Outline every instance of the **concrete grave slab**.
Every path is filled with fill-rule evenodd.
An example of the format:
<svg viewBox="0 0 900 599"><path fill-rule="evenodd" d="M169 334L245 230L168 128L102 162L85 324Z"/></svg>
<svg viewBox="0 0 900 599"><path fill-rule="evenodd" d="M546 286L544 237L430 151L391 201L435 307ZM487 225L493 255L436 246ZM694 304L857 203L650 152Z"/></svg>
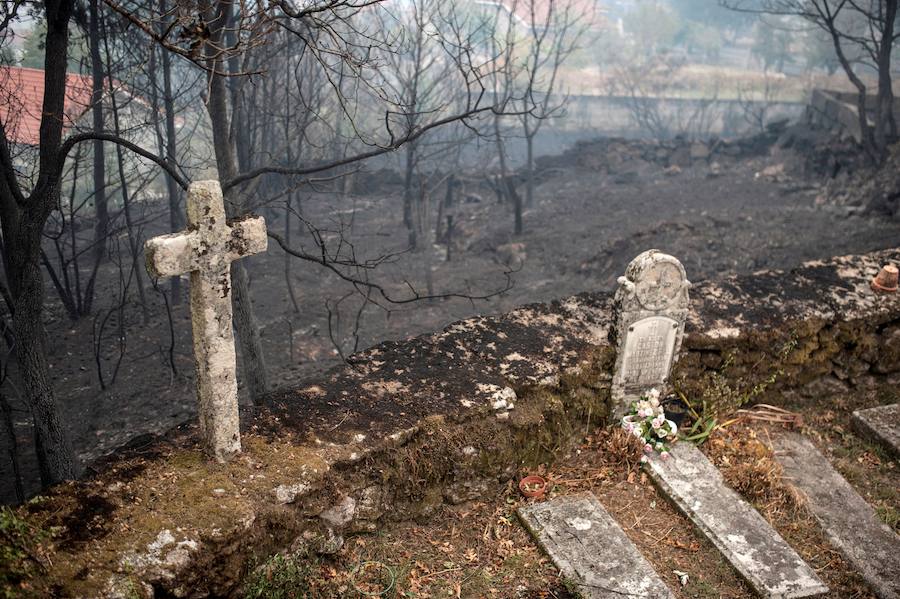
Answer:
<svg viewBox="0 0 900 599"><path fill-rule="evenodd" d="M892 453L895 458L900 458L900 404L891 404L863 410L854 411L852 417L854 428L863 436L884 445Z"/></svg>
<svg viewBox="0 0 900 599"><path fill-rule="evenodd" d="M827 593L828 589L815 573L754 508L726 485L720 473L699 449L687 442L680 442L672 447L670 460L663 460L656 456L649 456L647 464L651 476L658 486L722 553L737 570L761 596L772 599L786 599L814 596Z"/></svg>
<svg viewBox="0 0 900 599"><path fill-rule="evenodd" d="M565 577L576 584L582 596L588 599L608 599L626 597L638 597L650 599L670 599L674 596L650 565L592 493L559 497L549 501L519 508L518 513L523 522Z"/></svg>
<svg viewBox="0 0 900 599"><path fill-rule="evenodd" d="M783 466L785 474L809 499L808 506L832 542L845 556L882 599L900 599L900 537L877 518L874 510L832 466L810 441L797 434L786 434L773 439L776 458Z"/></svg>

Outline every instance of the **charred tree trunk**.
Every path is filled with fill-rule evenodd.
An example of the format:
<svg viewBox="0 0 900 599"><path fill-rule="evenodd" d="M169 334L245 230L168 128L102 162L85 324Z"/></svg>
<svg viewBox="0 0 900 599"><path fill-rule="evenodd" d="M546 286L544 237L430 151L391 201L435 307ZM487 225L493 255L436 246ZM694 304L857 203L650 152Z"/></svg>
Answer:
<svg viewBox="0 0 900 599"><path fill-rule="evenodd" d="M104 142L96 139L93 143L93 176L95 219L93 256L95 274L106 253L106 246L109 229L108 201L106 193L105 160ZM105 126L104 121L103 96L104 90L104 66L101 59L100 48L101 41L98 0L90 0L89 11L89 39L92 79L92 123L94 131L102 132ZM91 276L85 291L82 314L90 313L93 296L95 276ZM73 254L77 251L73 246Z"/></svg>
<svg viewBox="0 0 900 599"><path fill-rule="evenodd" d="M294 313L299 313L300 311L293 284L291 269L293 260L291 255L284 251L284 275L288 293ZM284 232L286 244L290 245L292 228L291 224L293 193L290 193L285 203L284 217L285 219L285 227Z"/></svg>
<svg viewBox="0 0 900 599"><path fill-rule="evenodd" d="M77 474L73 451L60 417L53 393L46 356L44 332L42 322L42 309L44 297L43 281L40 264L36 257L40 255L40 227L26 227L20 237L17 249L27 251L17 266L16 278L17 294L13 319L13 328L16 339L16 362L22 381L22 390L34 418L35 445L38 458L40 478L44 487L72 478Z"/></svg>
<svg viewBox="0 0 900 599"><path fill-rule="evenodd" d="M293 285L291 269L293 260L291 255L284 251L284 275L289 297L295 314L300 312ZM285 227L284 232L286 244L290 247L292 228L291 224L292 216L292 205L295 192L291 191L286 198L284 211ZM283 127L286 156L289 164L294 164L293 147L290 137L290 129L289 125L290 117L290 106L287 107L288 117ZM291 352L291 361L293 361L293 352ZM290 338L292 343L293 337Z"/></svg>
<svg viewBox="0 0 900 599"><path fill-rule="evenodd" d="M122 146L116 144L116 157L123 204L123 208L128 236L129 249L131 257L130 268L133 270L144 324L149 323L149 314L144 285L144 269L139 265L141 254L141 241L139 237L139 232L135 226L132 211L131 200L126 176L123 151ZM121 131L118 107L112 83L110 80L110 99L112 111L112 117L115 135L121 138ZM108 43L105 47L108 62L111 62ZM108 39L108 36L104 35L104 39Z"/></svg>
<svg viewBox="0 0 900 599"><path fill-rule="evenodd" d="M877 104L875 118L875 131L874 140L881 159L886 158L888 145L896 136L896 123L893 113L894 97L892 88L891 57L893 46L894 29L898 6L898 0L886 0L882 34L877 56L878 78Z"/></svg>
<svg viewBox="0 0 900 599"><path fill-rule="evenodd" d="M7 442L7 451L12 471L14 488L16 495L16 500L21 503L25 501L25 496L19 464L19 456L18 443L12 407L0 390L0 414L2 414L5 431L8 437Z"/></svg>
<svg viewBox="0 0 900 599"><path fill-rule="evenodd" d="M177 164L177 147L174 98L172 88L172 68L170 52L161 51L163 82L163 106L165 114L165 126L166 132L165 155L167 161L171 164ZM182 230L186 226L181 206L181 191L175 179L167 174L166 179L168 199L170 230L173 232ZM170 277L170 286L172 303L177 306L181 300L181 277ZM166 0L159 0L160 14L167 14L168 8Z"/></svg>
<svg viewBox="0 0 900 599"><path fill-rule="evenodd" d="M413 187L414 183L416 152L416 142L413 141L407 144L405 154L406 160L404 180L403 213L403 221L408 233L408 241L409 247L415 249L417 246L417 236L414 212L415 193Z"/></svg>
<svg viewBox="0 0 900 599"><path fill-rule="evenodd" d="M523 233L523 218L522 214L523 210L523 204L521 196L516 191L511 178L507 177L505 180L508 192L513 201L514 217L514 234L519 235Z"/></svg>
<svg viewBox="0 0 900 599"><path fill-rule="evenodd" d="M428 297L434 295L434 285L432 267L433 239L431 238L432 232L430 226L430 213L431 197L426 188L426 184L424 178L420 177L418 200L418 209L416 212L416 221L417 231L421 238L421 246L417 251L422 252L424 275Z"/></svg>
<svg viewBox="0 0 900 599"><path fill-rule="evenodd" d="M231 263L232 288L234 305L234 324L241 350L242 372L253 402L257 404L268 389L267 372L258 326L251 301L248 276L241 260ZM209 99L207 108L212 126L214 148L219 175L222 182L234 179L238 173L237 156L234 140L230 133L227 84L223 75L218 74L224 66L219 58L214 57L215 49L209 46L211 71L209 75ZM225 192L226 215L231 218L243 215L244 205L242 195L236 187L230 187ZM228 20L226 15L219 13L206 20L210 23L224 23ZM218 43L222 41L224 27L219 27L214 33Z"/></svg>
<svg viewBox="0 0 900 599"><path fill-rule="evenodd" d="M60 148L61 144L66 82L68 27L73 8L71 0L47 0L44 5L46 19L44 89L39 136L39 172L34 190L26 199L16 186L16 182L5 177L0 185L0 205L9 292L13 298L12 326L15 338L15 359L22 382L23 397L32 413L35 426L35 443L41 481L46 486L74 477L77 469L73 451L60 417L50 381L42 321L44 285L41 269L41 240L44 224L59 200ZM1 158L6 169L13 168L4 140Z"/></svg>
<svg viewBox="0 0 900 599"><path fill-rule="evenodd" d="M526 136L526 147L527 151L526 164L526 198L525 205L529 207L533 207L534 201L534 134L530 134Z"/></svg>
<svg viewBox="0 0 900 599"><path fill-rule="evenodd" d="M873 128L869 125L867 111L867 90L865 84L854 71L851 63L844 52L841 36L833 17L825 23L831 37L837 57L845 73L857 91L857 102L858 120L861 138L861 144L869 159L874 162L880 162L879 152L875 140Z"/></svg>
<svg viewBox="0 0 900 599"><path fill-rule="evenodd" d="M523 232L522 208L522 198L517 192L512 178L509 174L500 126L500 118L495 116L494 125L495 142L497 146L501 173L501 177L500 186L508 201L512 204L514 215L514 234L518 235Z"/></svg>

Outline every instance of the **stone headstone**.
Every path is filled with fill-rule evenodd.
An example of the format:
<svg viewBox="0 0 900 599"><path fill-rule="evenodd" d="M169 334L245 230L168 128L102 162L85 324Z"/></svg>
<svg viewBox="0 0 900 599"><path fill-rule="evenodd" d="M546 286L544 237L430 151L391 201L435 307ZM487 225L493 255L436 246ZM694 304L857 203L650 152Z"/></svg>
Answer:
<svg viewBox="0 0 900 599"><path fill-rule="evenodd" d="M615 323L611 333L617 352L612 388L612 417L617 420L627 413L632 401L653 388L665 391L671 370L680 349L689 305L688 291L691 285L680 262L675 258L656 250L649 250L637 256L629 265L624 276L618 278L619 285L615 297Z"/></svg>
<svg viewBox="0 0 900 599"><path fill-rule="evenodd" d="M249 217L226 224L222 191L218 181L203 181L190 184L187 200L188 230L156 237L145 242L147 269L153 277L177 276L190 272L190 300L198 401L200 433L205 451L221 462L241 450L236 377L236 360L232 319L230 262L266 250L267 242L265 222L261 217Z"/></svg>

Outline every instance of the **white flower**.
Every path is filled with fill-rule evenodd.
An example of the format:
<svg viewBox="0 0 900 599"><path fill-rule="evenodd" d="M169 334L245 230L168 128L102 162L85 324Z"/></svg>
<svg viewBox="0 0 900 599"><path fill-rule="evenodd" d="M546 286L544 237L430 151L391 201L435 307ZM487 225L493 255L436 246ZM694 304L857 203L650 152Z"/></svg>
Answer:
<svg viewBox="0 0 900 599"><path fill-rule="evenodd" d="M666 419L662 416L656 416L652 421L652 425L654 429L659 429L666 421Z"/></svg>
<svg viewBox="0 0 900 599"><path fill-rule="evenodd" d="M652 400L654 399L658 401L658 400L660 396L660 391L655 388L653 388L647 393L647 397L648 397Z"/></svg>
<svg viewBox="0 0 900 599"><path fill-rule="evenodd" d="M660 453L660 458L663 460L668 460L670 456L670 454L668 451L664 451Z"/></svg>

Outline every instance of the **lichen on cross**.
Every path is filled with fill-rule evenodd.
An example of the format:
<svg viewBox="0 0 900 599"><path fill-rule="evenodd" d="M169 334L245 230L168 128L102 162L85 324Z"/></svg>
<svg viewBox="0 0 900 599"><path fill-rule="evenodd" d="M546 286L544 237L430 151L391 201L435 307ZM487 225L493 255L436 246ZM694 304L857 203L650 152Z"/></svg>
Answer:
<svg viewBox="0 0 900 599"><path fill-rule="evenodd" d="M262 217L249 217L226 224L222 191L218 181L201 181L190 184L187 200L188 228L182 232L150 238L145 244L147 270L155 277L179 276L190 271L190 300L197 386L200 432L204 450L219 461L224 461L241 450L236 373L236 361L232 320L230 265L234 260L267 250L266 224Z"/></svg>

